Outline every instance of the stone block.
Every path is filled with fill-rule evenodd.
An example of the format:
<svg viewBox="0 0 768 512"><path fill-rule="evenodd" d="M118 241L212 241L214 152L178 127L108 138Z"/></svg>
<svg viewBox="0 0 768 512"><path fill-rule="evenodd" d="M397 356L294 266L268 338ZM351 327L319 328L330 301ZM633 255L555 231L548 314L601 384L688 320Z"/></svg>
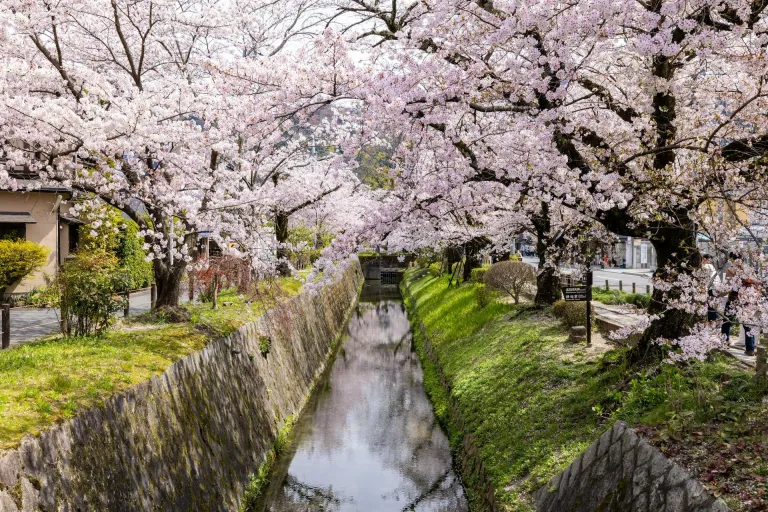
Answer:
<svg viewBox="0 0 768 512"><path fill-rule="evenodd" d="M722 502L708 495L702 485L678 466L667 459L663 454L643 440L624 424L618 423L602 435L570 466L551 481L558 484L557 494L545 493L546 485L533 494L537 512L547 512L601 510L616 510L638 512L722 512L729 509Z"/></svg>
<svg viewBox="0 0 768 512"><path fill-rule="evenodd" d="M665 499L666 505L665 512L685 512L688 510L684 487L670 488L666 493Z"/></svg>
<svg viewBox="0 0 768 512"><path fill-rule="evenodd" d="M593 443L593 444L589 446L582 456L582 470L588 469L595 459L597 450L597 443Z"/></svg>
<svg viewBox="0 0 768 512"><path fill-rule="evenodd" d="M22 512L37 512L38 508L38 493L33 484L26 478L22 477L21 481L22 501Z"/></svg>
<svg viewBox="0 0 768 512"><path fill-rule="evenodd" d="M12 497L5 491L0 491L0 512L19 512L18 508Z"/></svg>
<svg viewBox="0 0 768 512"><path fill-rule="evenodd" d="M575 343L582 342L586 341L587 337L587 332L586 327L582 326L575 326L570 329L569 336L569 342Z"/></svg>
<svg viewBox="0 0 768 512"><path fill-rule="evenodd" d="M11 487L16 484L22 466L21 461L21 457L17 451L9 451L0 458L0 483L8 487Z"/></svg>

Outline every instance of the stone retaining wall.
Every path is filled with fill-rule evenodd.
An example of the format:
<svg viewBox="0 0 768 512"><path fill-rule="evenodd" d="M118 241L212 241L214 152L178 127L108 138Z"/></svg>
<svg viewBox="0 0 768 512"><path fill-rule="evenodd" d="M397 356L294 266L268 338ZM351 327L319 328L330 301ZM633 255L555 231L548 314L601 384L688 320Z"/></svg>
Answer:
<svg viewBox="0 0 768 512"><path fill-rule="evenodd" d="M625 511L640 512L724 512L730 510L724 503L708 494L702 484L679 466L668 459L657 449L640 438L622 422L616 422L612 428L606 432L567 468L534 494L537 512Z"/></svg>
<svg viewBox="0 0 768 512"><path fill-rule="evenodd" d="M320 375L356 301L363 275L358 264L348 269L342 278L314 296L306 292L281 304L229 336L211 343L203 350L174 363L167 371L48 431L37 437L26 437L18 449L0 452L0 512L32 511L147 510L237 510L250 473L256 472L287 416L298 414ZM260 340L264 335L269 337L272 344L266 357L260 353Z"/></svg>

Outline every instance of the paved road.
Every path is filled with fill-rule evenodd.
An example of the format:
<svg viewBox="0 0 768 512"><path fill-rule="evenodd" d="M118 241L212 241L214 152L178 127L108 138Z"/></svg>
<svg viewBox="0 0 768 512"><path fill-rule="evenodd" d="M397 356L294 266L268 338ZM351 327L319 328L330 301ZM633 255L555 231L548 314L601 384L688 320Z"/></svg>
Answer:
<svg viewBox="0 0 768 512"><path fill-rule="evenodd" d="M627 269L613 268L605 269L593 268L593 276L594 286L599 286L604 287L607 279L611 289L618 289L621 280L624 291L631 292L632 283L635 283L637 292L645 292L647 286L652 285L651 280L652 274L650 270L644 269ZM537 267L539 262L538 258L523 258L523 261ZM568 272L569 268L563 268L562 272Z"/></svg>
<svg viewBox="0 0 768 512"><path fill-rule="evenodd" d="M59 331L59 313L57 309L49 308L13 308L11 312L11 346L17 345L21 343L54 333ZM151 306L150 290L143 290L130 294L130 315L136 315L149 311ZM182 292L182 301L186 302L186 294ZM117 314L122 315L122 310Z"/></svg>

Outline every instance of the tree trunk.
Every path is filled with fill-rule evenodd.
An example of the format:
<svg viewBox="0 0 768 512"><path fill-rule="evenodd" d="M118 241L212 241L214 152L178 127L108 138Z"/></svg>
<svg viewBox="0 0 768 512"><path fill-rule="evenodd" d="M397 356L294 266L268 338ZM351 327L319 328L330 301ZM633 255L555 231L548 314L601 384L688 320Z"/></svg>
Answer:
<svg viewBox="0 0 768 512"><path fill-rule="evenodd" d="M482 262L478 255L483 248L490 244L490 240L485 237L476 237L465 243L464 246L465 261L463 269L463 282L468 282L471 278L471 273L472 269L482 267Z"/></svg>
<svg viewBox="0 0 768 512"><path fill-rule="evenodd" d="M549 307L561 298L560 281L559 273L553 268L545 268L539 270L537 274L537 291L535 299L535 303L537 307Z"/></svg>
<svg viewBox="0 0 768 512"><path fill-rule="evenodd" d="M186 268L186 262L182 259L176 260L171 267L165 258L161 260L155 259L153 267L153 271L157 292L156 308L167 307L179 307L180 291L181 282Z"/></svg>
<svg viewBox="0 0 768 512"><path fill-rule="evenodd" d="M537 251L539 259L539 266L536 277L537 290L534 304L538 307L545 307L550 306L561 298L559 271L559 261L553 261L552 265L548 265L548 254L550 246L553 242L551 238L551 224L549 214L549 205L542 201L540 214L533 216L532 221L537 238Z"/></svg>
<svg viewBox="0 0 768 512"><path fill-rule="evenodd" d="M657 268L654 274L654 279L673 280L683 274L691 274L701 267L701 256L696 244L694 225L686 217L678 216L677 218L686 220L680 225L669 225L657 227L650 239L657 254ZM680 298L681 290L674 286L667 294L666 301L662 290L654 289L651 303L648 310L649 315L661 314L660 318L652 322L639 341L635 351L635 360L639 357L645 358L648 354L657 352L652 346L653 342L659 338L676 339L689 334L691 327L701 320L699 316L676 309L667 309L667 302Z"/></svg>
<svg viewBox="0 0 768 512"><path fill-rule="evenodd" d="M276 255L278 259L277 268L278 275L285 277L290 276L290 267L288 261L289 254L287 248L283 245L287 242L289 233L288 228L289 215L285 212L279 210L275 212L275 234L278 245L276 252Z"/></svg>

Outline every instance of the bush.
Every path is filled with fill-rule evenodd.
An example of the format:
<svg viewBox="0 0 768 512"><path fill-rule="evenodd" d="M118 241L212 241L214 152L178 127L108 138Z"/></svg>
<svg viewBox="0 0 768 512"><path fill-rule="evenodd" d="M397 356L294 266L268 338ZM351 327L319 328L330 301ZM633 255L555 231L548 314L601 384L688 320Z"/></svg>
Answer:
<svg viewBox="0 0 768 512"><path fill-rule="evenodd" d="M484 283L484 278L487 271L489 267L482 267L480 268L476 268L471 270L471 281L478 283Z"/></svg>
<svg viewBox="0 0 768 512"><path fill-rule="evenodd" d="M442 266L441 262L434 262L429 265L429 273L434 277L439 277L441 274L441 266Z"/></svg>
<svg viewBox="0 0 768 512"><path fill-rule="evenodd" d="M488 288L483 284L479 284L475 289L475 299L480 309L484 308L492 303L496 300L498 293L495 291Z"/></svg>
<svg viewBox="0 0 768 512"><path fill-rule="evenodd" d="M564 323L567 327L582 326L586 326L586 302L568 302L564 300L559 300L553 305L552 309L553 315ZM592 311L594 317L594 308L593 306Z"/></svg>
<svg viewBox="0 0 768 512"><path fill-rule="evenodd" d="M188 274L198 296L202 302L215 302L214 298L223 290L234 288L241 294L254 294L251 266L248 260L229 255L225 256L212 256L205 262L207 266L188 269Z"/></svg>
<svg viewBox="0 0 768 512"><path fill-rule="evenodd" d="M649 307L651 300L651 295L642 293L637 293L635 294L629 294L627 298L628 303L632 304L642 309L646 309Z"/></svg>
<svg viewBox="0 0 768 512"><path fill-rule="evenodd" d="M119 265L126 273L128 277L128 287L132 290L148 287L151 283L153 279L153 266L152 262L146 260L147 254L143 248L143 240L137 236L139 231L138 225L132 221L125 221L124 226L120 231L117 245L115 252L119 260Z"/></svg>
<svg viewBox="0 0 768 512"><path fill-rule="evenodd" d="M651 299L651 295L643 293L637 293L633 294L617 290L609 290L607 291L603 288L597 287L593 287L592 293L593 299L608 305L619 305L632 304L642 309L647 309L650 304Z"/></svg>
<svg viewBox="0 0 768 512"><path fill-rule="evenodd" d="M87 223L80 228L80 251L89 253L102 252L112 253L117 256L119 267L127 274L126 289L133 290L149 286L153 279L153 269L152 262L146 260L147 254L143 248L144 240L138 237L139 227L133 220L126 219L118 209L104 204L87 203L78 217Z"/></svg>
<svg viewBox="0 0 768 512"><path fill-rule="evenodd" d="M625 304L623 297L624 294L618 290L606 290L601 287L593 287L592 294L592 299L601 302L608 305L618 305Z"/></svg>
<svg viewBox="0 0 768 512"><path fill-rule="evenodd" d="M75 257L65 262L55 282L59 293L59 305L64 323L64 334L80 336L102 333L112 322L114 313L120 309L123 303L121 297L114 295L120 290L126 289L128 277L119 267L117 258L113 255L103 251L77 253Z"/></svg>
<svg viewBox="0 0 768 512"><path fill-rule="evenodd" d="M52 307L58 304L59 299L58 290L50 281L48 285L35 288L30 292L24 300L25 305L38 308L48 307ZM46 275L46 280L48 283L49 279Z"/></svg>
<svg viewBox="0 0 768 512"><path fill-rule="evenodd" d="M485 285L494 290L506 293L514 298L515 303L519 303L519 296L526 286L536 283L536 273L532 266L522 262L514 261L501 261L491 266L485 274L484 279Z"/></svg>
<svg viewBox="0 0 768 512"><path fill-rule="evenodd" d="M18 281L26 277L44 265L50 252L48 248L36 243L21 239L13 240L3 238L0 242L0 297L2 297L6 289Z"/></svg>

